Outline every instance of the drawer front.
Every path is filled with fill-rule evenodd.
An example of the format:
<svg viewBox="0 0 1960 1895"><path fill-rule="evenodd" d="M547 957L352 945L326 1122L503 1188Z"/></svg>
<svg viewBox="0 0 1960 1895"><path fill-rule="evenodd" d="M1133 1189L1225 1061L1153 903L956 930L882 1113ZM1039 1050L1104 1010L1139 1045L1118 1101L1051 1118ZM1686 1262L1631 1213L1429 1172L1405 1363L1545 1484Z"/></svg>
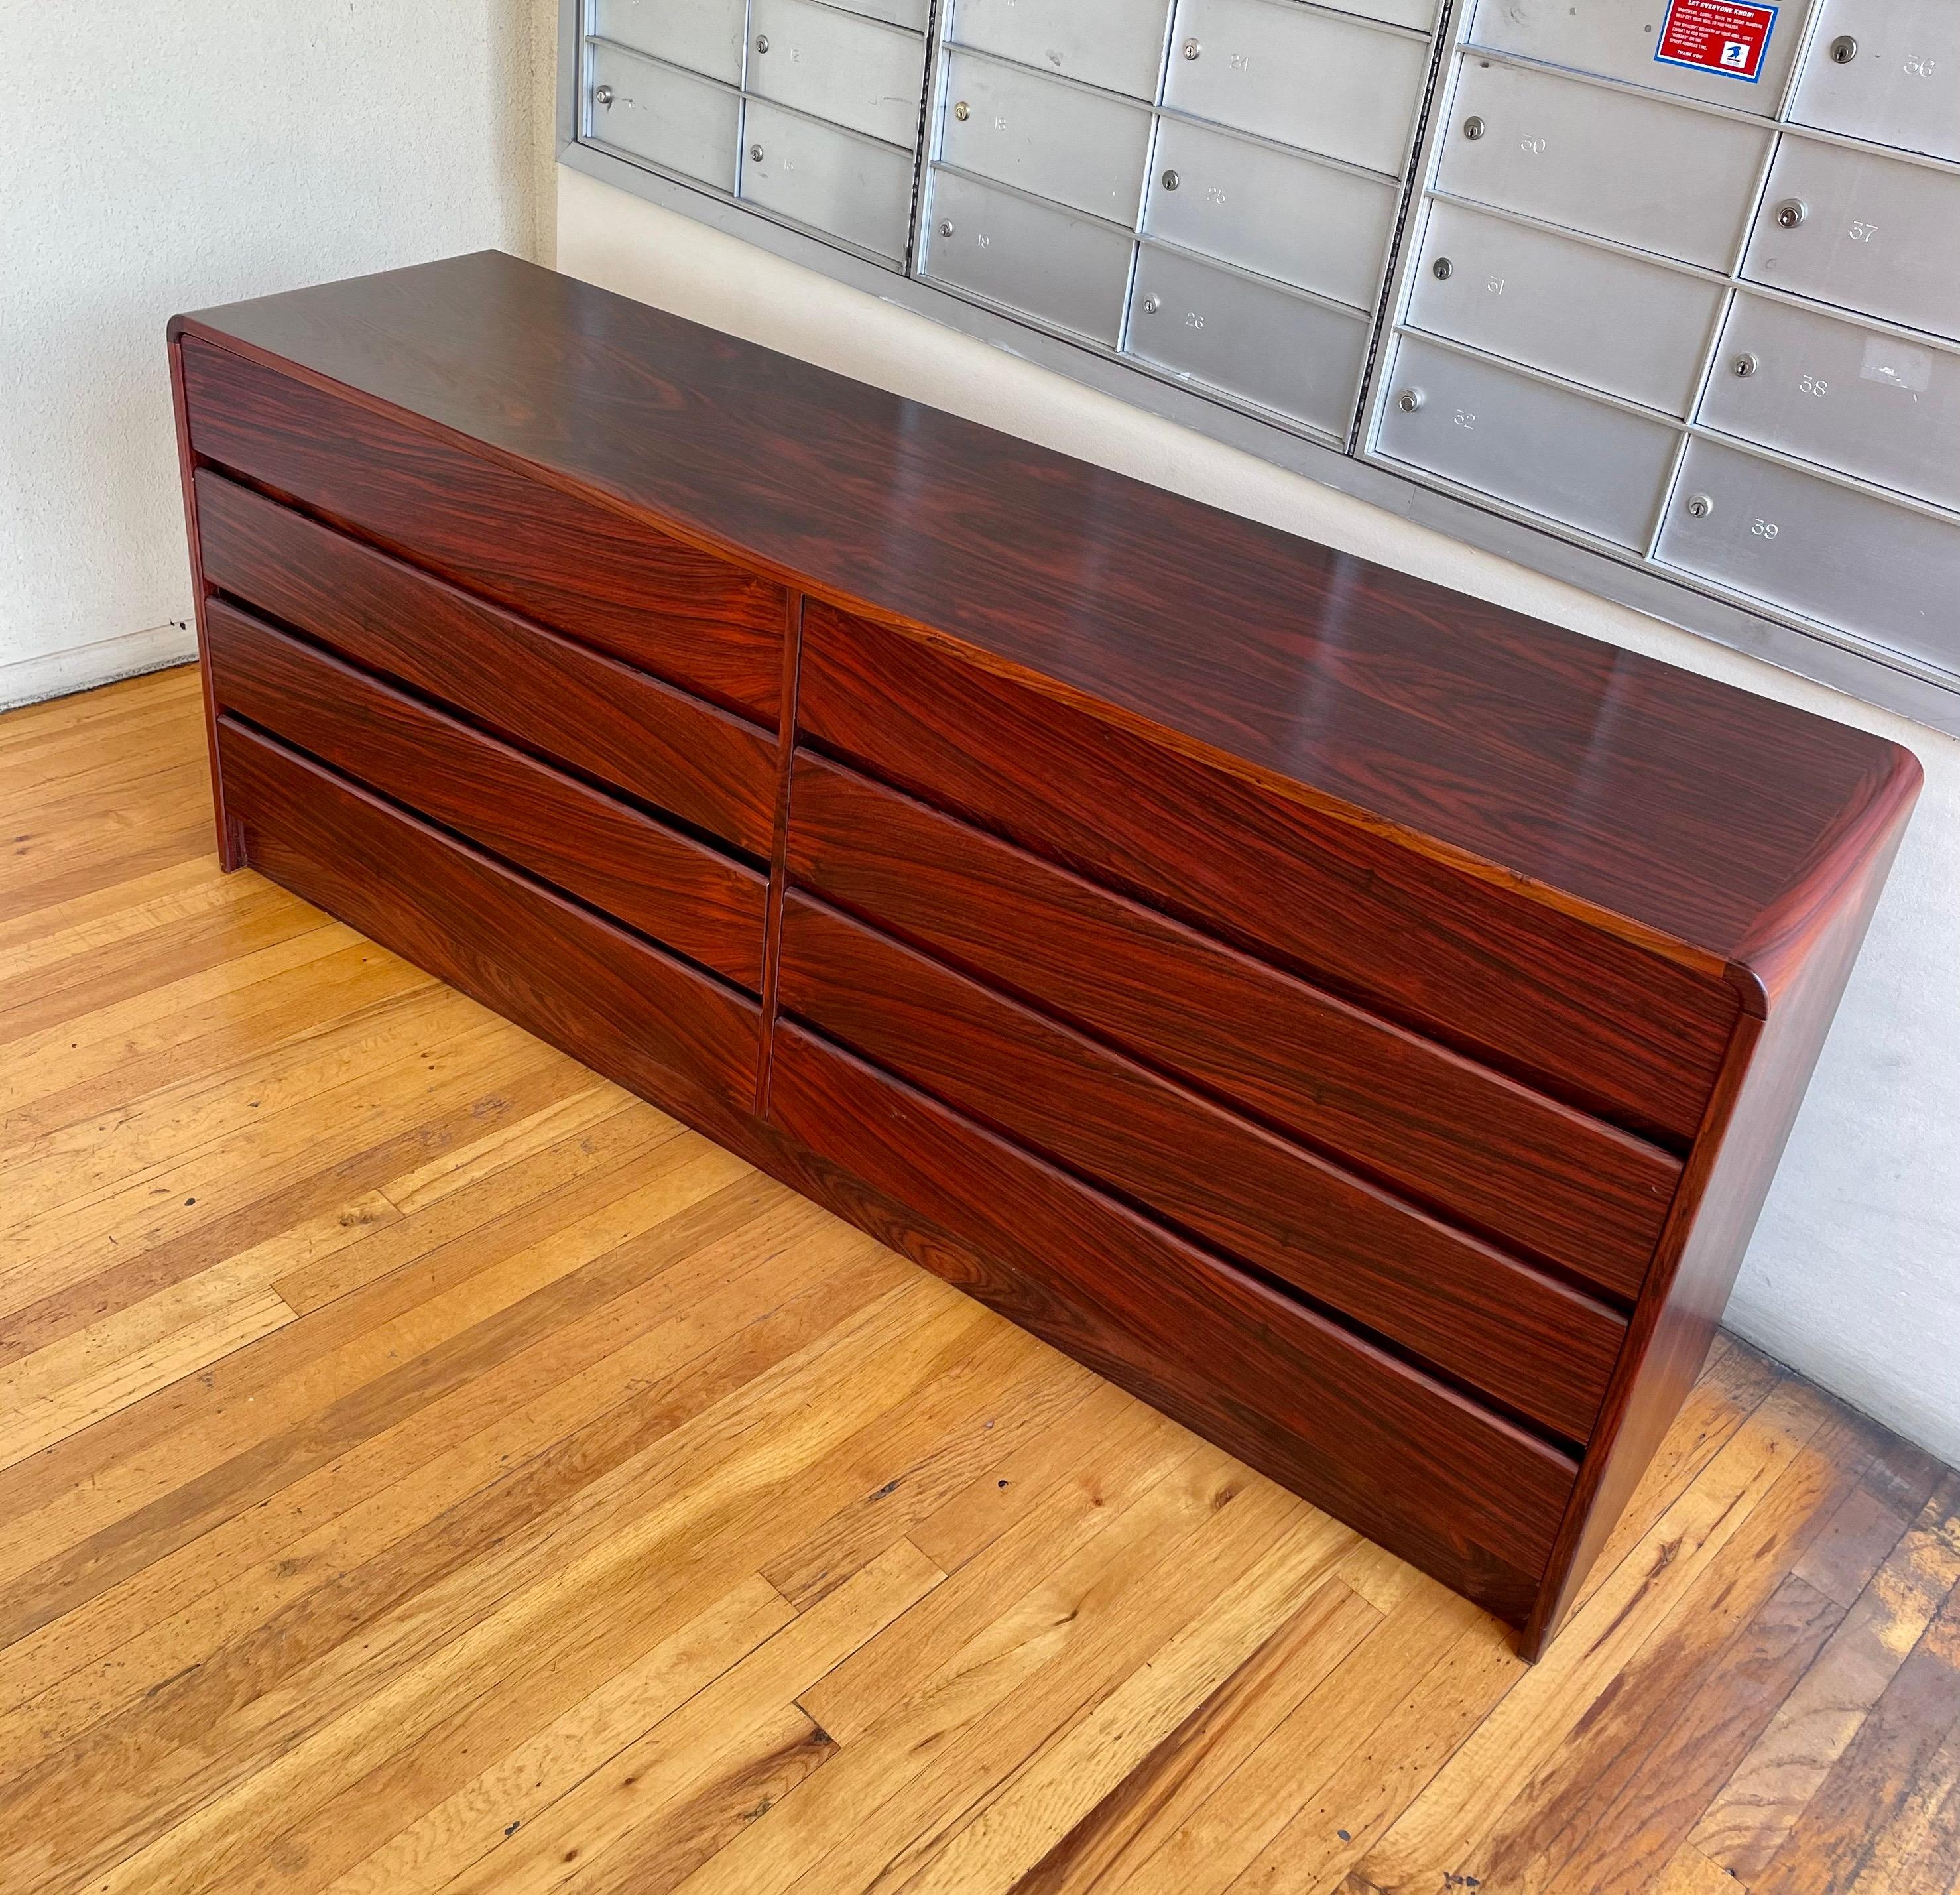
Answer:
<svg viewBox="0 0 1960 1895"><path fill-rule="evenodd" d="M909 152L751 98L746 102L740 193L743 199L897 262L905 258L908 237L914 165Z"/></svg>
<svg viewBox="0 0 1960 1895"><path fill-rule="evenodd" d="M751 1107L759 1044L759 1010L755 1001L249 728L224 718L218 730L228 815L241 831L248 865L641 1095L713 1122Z"/></svg>
<svg viewBox="0 0 1960 1895"><path fill-rule="evenodd" d="M591 129L600 140L652 164L732 193L735 187L740 126L740 97L732 90L603 43L591 48L591 76L595 90L603 86L609 97L594 96Z"/></svg>
<svg viewBox="0 0 1960 1895"><path fill-rule="evenodd" d="M1731 307L1716 367L1703 401L1700 418L1714 428L1945 505L1960 508L1960 353L1921 345L1828 315L1757 297L1739 294Z"/></svg>
<svg viewBox="0 0 1960 1895"><path fill-rule="evenodd" d="M355 778L751 990L760 990L766 879L753 870L321 650L216 599L207 605L204 631L218 703Z"/></svg>
<svg viewBox="0 0 1960 1895"><path fill-rule="evenodd" d="M1363 309L1373 306L1395 217L1397 192L1383 181L1185 121L1165 119L1160 126L1144 227L1153 237Z"/></svg>
<svg viewBox="0 0 1960 1895"><path fill-rule="evenodd" d="M1787 5L1775 14L1765 41L1743 36L1744 52L1726 69L1710 69L1695 56L1698 52L1720 59L1713 33L1701 33L1691 5L1656 5L1654 0L1479 0L1470 36L1475 43L1748 113L1774 115L1802 38L1802 8Z"/></svg>
<svg viewBox="0 0 1960 1895"><path fill-rule="evenodd" d="M779 702L786 598L783 589L592 500L577 497L243 358L188 338L181 345L192 444L198 455L235 469L368 537L387 551L774 727Z"/></svg>
<svg viewBox="0 0 1960 1895"><path fill-rule="evenodd" d="M784 906L778 1005L921 1088L1360 1323L1554 1432L1582 1442L1588 1435L1625 1331L1620 1317L1594 1302L1035 1011L1023 1006L794 891Z"/></svg>
<svg viewBox="0 0 1960 1895"><path fill-rule="evenodd" d="M959 0L953 16L952 37L958 44L997 54L1036 69L1053 71L1096 86L1143 100L1155 100L1166 33L1168 0Z"/></svg>
<svg viewBox="0 0 1960 1895"><path fill-rule="evenodd" d="M861 1223L1036 1334L1514 1623L1527 1614L1576 1472L1571 1459L1342 1329L952 1111L788 1022L775 1038L769 1115L814 1153L834 1200L863 1185L852 1210Z"/></svg>
<svg viewBox="0 0 1960 1895"><path fill-rule="evenodd" d="M1779 146L1742 272L1752 280L1952 338L1960 339L1960 246L1950 240L1960 225L1960 176L1866 151L1789 137ZM1789 228L1780 221L1786 209L1799 219Z"/></svg>
<svg viewBox="0 0 1960 1895"><path fill-rule="evenodd" d="M1143 107L1010 65L956 52L949 55L946 82L947 111L941 126L939 157L947 164L1127 226L1136 219L1150 149L1152 114Z"/></svg>
<svg viewBox="0 0 1960 1895"><path fill-rule="evenodd" d="M1794 121L1879 143L1960 162L1960 11L1948 0L1825 0L1792 111Z"/></svg>
<svg viewBox="0 0 1960 1895"><path fill-rule="evenodd" d="M1662 562L1718 581L1749 595L1848 629L1906 654L1950 668L1960 657L1960 522L1930 517L1831 482L1701 439L1691 443L1657 551ZM1699 495L1712 503L1701 517L1688 512L1688 501Z"/></svg>
<svg viewBox="0 0 1960 1895"><path fill-rule="evenodd" d="M1678 1162L1655 1146L1563 1106L1144 906L826 760L806 753L795 764L788 866L794 881L1268 1123L1452 1219L1548 1259L1629 1299L1637 1292L1676 1186Z"/></svg>
<svg viewBox="0 0 1960 1895"><path fill-rule="evenodd" d="M1166 80L1166 103L1173 110L1393 176L1404 168L1430 55L1424 41L1381 30L1360 19L1280 0L1182 0ZM1185 55L1186 45L1196 45L1198 57Z"/></svg>
<svg viewBox="0 0 1960 1895"><path fill-rule="evenodd" d="M1293 970L1573 1103L1631 1126L1685 1140L1694 1134L1736 1017L1733 991L1564 914L1118 728L1017 680L982 670L953 651L811 601L806 607L798 714L802 729L840 758L1048 858L1143 899L1206 932L1275 957Z"/></svg>
<svg viewBox="0 0 1960 1895"><path fill-rule="evenodd" d="M929 277L1112 348L1118 340L1134 243L1128 232L989 186L937 167L931 173L925 272Z"/></svg>
<svg viewBox="0 0 1960 1895"><path fill-rule="evenodd" d="M1739 245L1771 135L1766 129L1603 89L1558 75L1463 59L1438 162L1438 186L1449 192L1726 272Z"/></svg>
<svg viewBox="0 0 1960 1895"><path fill-rule="evenodd" d="M1430 204L1407 318L1415 326L1680 417L1694 399L1701 364L1726 291L1708 281L1598 246L1440 201Z"/></svg>
<svg viewBox="0 0 1960 1895"><path fill-rule="evenodd" d="M1671 470L1677 435L1668 424L1405 335L1397 342L1376 441L1378 451L1629 549L1643 551Z"/></svg>
<svg viewBox="0 0 1960 1895"><path fill-rule="evenodd" d="M774 844L778 746L773 736L577 643L526 622L205 469L195 475L202 555L207 583L312 636L361 664L425 692L506 734L764 858Z"/></svg>
<svg viewBox="0 0 1960 1895"><path fill-rule="evenodd" d="M924 43L919 35L813 0L750 0L748 87L760 96L910 149L916 144L923 84Z"/></svg>
<svg viewBox="0 0 1960 1895"><path fill-rule="evenodd" d="M594 0L590 29L595 36L738 87L742 78L746 0Z"/></svg>
<svg viewBox="0 0 1960 1895"><path fill-rule="evenodd" d="M1360 315L1157 246L1147 245L1140 250L1132 294L1127 351L1141 359L1338 435L1345 435L1351 420L1369 337L1369 320Z"/></svg>

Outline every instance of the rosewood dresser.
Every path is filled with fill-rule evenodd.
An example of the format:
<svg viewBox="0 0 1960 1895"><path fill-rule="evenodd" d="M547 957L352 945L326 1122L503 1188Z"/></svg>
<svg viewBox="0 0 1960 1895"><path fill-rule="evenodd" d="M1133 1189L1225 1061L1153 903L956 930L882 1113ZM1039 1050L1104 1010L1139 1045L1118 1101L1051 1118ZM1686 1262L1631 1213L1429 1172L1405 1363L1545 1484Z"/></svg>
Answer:
<svg viewBox="0 0 1960 1895"><path fill-rule="evenodd" d="M263 873L735 1149L1484 1606L1542 1650L1698 1368L1917 788L1915 759L1890 743L1176 497L493 253L182 316L170 329L224 862Z"/></svg>

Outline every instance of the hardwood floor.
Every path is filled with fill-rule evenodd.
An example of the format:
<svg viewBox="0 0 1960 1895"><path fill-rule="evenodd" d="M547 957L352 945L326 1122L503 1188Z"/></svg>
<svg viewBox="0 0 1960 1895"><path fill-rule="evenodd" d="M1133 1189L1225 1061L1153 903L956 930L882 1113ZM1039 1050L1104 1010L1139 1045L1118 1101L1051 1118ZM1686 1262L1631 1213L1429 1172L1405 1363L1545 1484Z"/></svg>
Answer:
<svg viewBox="0 0 1960 1895"><path fill-rule="evenodd" d="M1573 1621L1535 1669L1479 1611L690 1133L255 876L215 868L194 672L183 669L0 717L0 1890L138 1894L858 1891L1405 1895L1471 1888L1543 1895L1918 1895L1960 1887L1960 1477L1736 1342L1721 1341Z"/></svg>

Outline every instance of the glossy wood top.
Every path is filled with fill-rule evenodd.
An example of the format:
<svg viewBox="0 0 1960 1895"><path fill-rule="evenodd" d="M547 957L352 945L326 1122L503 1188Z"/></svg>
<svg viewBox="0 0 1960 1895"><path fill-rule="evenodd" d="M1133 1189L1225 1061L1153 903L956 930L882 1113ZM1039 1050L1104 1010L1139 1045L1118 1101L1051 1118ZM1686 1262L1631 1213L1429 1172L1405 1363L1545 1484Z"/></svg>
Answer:
<svg viewBox="0 0 1960 1895"><path fill-rule="evenodd" d="M463 435L561 485L590 487L819 594L956 637L990 663L1027 672L1293 796L1401 832L1558 905L1592 911L1628 933L1748 969L1769 987L1854 867L1902 821L1920 778L1911 754L1883 740L1161 491L502 255L487 252L181 317L172 327L294 364L297 369Z"/></svg>

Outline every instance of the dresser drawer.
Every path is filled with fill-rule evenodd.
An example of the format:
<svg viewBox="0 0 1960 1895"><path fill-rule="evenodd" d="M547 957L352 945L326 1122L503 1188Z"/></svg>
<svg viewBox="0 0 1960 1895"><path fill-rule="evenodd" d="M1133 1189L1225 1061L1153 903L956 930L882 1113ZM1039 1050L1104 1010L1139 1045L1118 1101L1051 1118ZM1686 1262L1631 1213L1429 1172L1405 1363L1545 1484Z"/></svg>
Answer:
<svg viewBox="0 0 1960 1895"><path fill-rule="evenodd" d="M1026 1327L1513 1623L1527 1614L1576 1473L1571 1458L1247 1274L1230 1267L969 1119L788 1022L775 1035L770 1117L816 1155L823 1194L880 1235Z"/></svg>
<svg viewBox="0 0 1960 1895"><path fill-rule="evenodd" d="M824 758L805 752L795 763L788 861L792 878L900 936L1177 1075L1447 1216L1630 1297L1637 1291L1674 1193L1680 1165L1669 1153L1414 1035L1174 920Z"/></svg>
<svg viewBox="0 0 1960 1895"><path fill-rule="evenodd" d="M780 1006L926 1089L1354 1319L1546 1427L1580 1442L1588 1434L1625 1330L1613 1312L1040 1013L997 993L794 891L785 904L778 996Z"/></svg>
<svg viewBox="0 0 1960 1895"><path fill-rule="evenodd" d="M1636 1130L1686 1142L1697 1130L1738 1012L1733 990L1545 902L1146 739L1022 680L985 669L947 647L813 602L805 609L798 716L807 736L845 760L1023 845L1226 936L1573 1104Z"/></svg>
<svg viewBox="0 0 1960 1895"><path fill-rule="evenodd" d="M352 659L447 701L505 733L763 858L772 849L778 749L774 735L581 644L523 621L205 469L195 476L199 533L206 583L323 641Z"/></svg>
<svg viewBox="0 0 1960 1895"><path fill-rule="evenodd" d="M206 606L205 637L218 703L382 793L750 990L759 991L767 881L759 872L505 744L218 599Z"/></svg>
<svg viewBox="0 0 1960 1895"><path fill-rule="evenodd" d="M244 860L254 869L613 1079L728 1134L752 1105L760 1041L756 1002L263 735L224 717L217 729L228 817L243 837Z"/></svg>
<svg viewBox="0 0 1960 1895"><path fill-rule="evenodd" d="M779 696L786 603L782 589L587 495L573 494L441 437L438 434L187 337L181 345L191 447L201 459L221 463L442 575L712 699L775 724Z"/></svg>

